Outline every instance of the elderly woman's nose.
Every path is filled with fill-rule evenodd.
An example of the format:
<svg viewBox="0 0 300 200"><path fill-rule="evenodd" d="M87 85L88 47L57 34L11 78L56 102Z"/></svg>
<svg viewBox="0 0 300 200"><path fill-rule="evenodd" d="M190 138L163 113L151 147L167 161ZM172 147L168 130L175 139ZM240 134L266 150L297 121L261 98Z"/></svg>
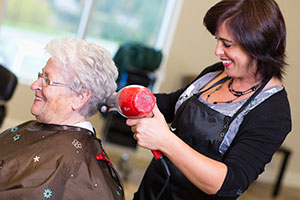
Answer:
<svg viewBox="0 0 300 200"><path fill-rule="evenodd" d="M41 90L42 86L42 82L41 78L38 78L37 80L32 83L30 88L32 89L30 90Z"/></svg>

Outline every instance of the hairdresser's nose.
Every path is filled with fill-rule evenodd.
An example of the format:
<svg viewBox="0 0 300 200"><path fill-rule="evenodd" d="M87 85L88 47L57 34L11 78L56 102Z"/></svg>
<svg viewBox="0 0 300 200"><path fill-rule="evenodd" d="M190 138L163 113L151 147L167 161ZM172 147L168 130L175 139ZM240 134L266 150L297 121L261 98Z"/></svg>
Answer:
<svg viewBox="0 0 300 200"><path fill-rule="evenodd" d="M217 43L215 50L215 55L218 57L222 57L224 54L224 47L222 42L218 40Z"/></svg>

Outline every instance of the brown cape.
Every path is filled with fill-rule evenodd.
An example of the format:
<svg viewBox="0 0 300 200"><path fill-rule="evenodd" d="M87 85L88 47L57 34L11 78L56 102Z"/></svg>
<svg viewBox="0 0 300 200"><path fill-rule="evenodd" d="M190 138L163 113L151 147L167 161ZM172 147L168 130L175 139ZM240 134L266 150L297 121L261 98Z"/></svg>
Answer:
<svg viewBox="0 0 300 200"><path fill-rule="evenodd" d="M92 200L96 199L111 200L124 199L124 193L122 184L116 171L106 156L99 139L98 139L89 131L82 128L49 124L43 124L36 121L30 121L7 130L0 135L0 200L21 199L36 200L34 199L68 200Z"/></svg>

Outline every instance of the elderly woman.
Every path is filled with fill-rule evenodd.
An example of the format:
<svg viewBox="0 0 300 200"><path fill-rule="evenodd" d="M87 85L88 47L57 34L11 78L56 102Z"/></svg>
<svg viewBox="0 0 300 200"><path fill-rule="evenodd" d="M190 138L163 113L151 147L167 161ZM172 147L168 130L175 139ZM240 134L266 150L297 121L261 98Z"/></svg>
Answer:
<svg viewBox="0 0 300 200"><path fill-rule="evenodd" d="M286 65L285 60L286 31L283 17L278 6L274 0L222 0L208 10L204 19L205 26L216 39L215 55L222 61L207 68L188 86L170 94L157 94L157 106L153 111L154 116L150 118L136 119L128 119L127 124L131 126L139 145L148 149L161 151L165 156L171 175L165 190L161 190L167 179L160 161L153 159L147 170L138 191L133 199L164 199L168 200L177 199L200 200L220 199L229 200L238 198L248 187L264 170L265 165L271 160L272 156L282 143L291 129L291 122L290 109L286 91L282 84L283 73ZM166 122L172 123L170 129Z"/></svg>
<svg viewBox="0 0 300 200"><path fill-rule="evenodd" d="M115 65L108 52L103 48L83 40L71 38L64 38L60 40L53 40L46 46L46 50L49 54L50 58L35 82L30 87L35 93L35 98L30 112L35 116L36 120L27 122L7 130L0 135L0 199L70 199L74 200L91 199L123 199L124 193L118 175L106 155L99 141L96 137L92 124L87 121L87 117L94 115L97 111L100 104L104 103L107 99L116 89L115 81L118 74Z"/></svg>

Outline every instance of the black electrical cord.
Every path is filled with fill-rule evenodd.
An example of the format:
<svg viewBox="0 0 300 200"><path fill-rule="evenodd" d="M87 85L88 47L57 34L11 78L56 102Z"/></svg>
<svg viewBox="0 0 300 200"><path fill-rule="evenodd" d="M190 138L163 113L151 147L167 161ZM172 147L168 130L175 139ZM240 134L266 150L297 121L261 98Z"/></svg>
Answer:
<svg viewBox="0 0 300 200"><path fill-rule="evenodd" d="M159 200L161 196L165 190L169 181L170 177L170 175L171 175L167 164L163 157L160 157L159 159L164 168L167 175L167 178L162 188L156 197L156 200Z"/></svg>

